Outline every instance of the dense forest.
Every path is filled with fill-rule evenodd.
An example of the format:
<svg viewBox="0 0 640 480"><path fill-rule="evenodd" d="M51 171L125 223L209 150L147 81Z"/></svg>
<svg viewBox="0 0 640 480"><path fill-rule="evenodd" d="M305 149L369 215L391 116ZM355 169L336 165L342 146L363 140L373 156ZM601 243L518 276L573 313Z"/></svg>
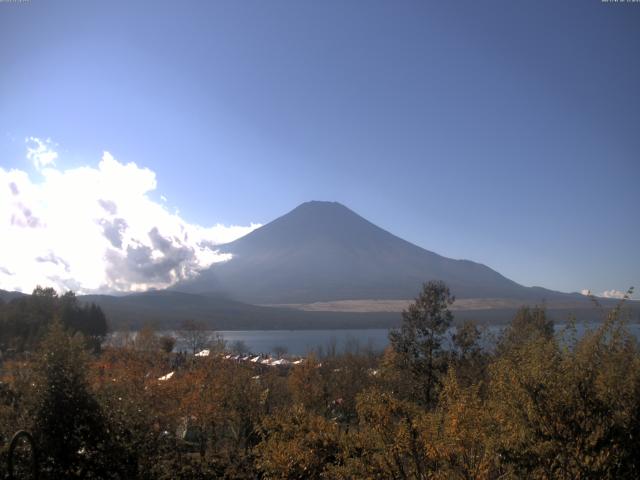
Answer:
<svg viewBox="0 0 640 480"><path fill-rule="evenodd" d="M108 331L107 319L101 308L93 303L81 304L73 291L69 291L59 296L53 288L44 288L37 286L31 294L17 297L8 302L4 302L0 298L0 352L18 353L37 349L53 318L57 318L68 332L83 334L94 350L98 350Z"/></svg>
<svg viewBox="0 0 640 480"><path fill-rule="evenodd" d="M100 345L106 331L106 319L98 307L78 305L73 294L60 295L42 288L30 297L13 301L0 307L0 344L4 354L0 364L0 466L5 469L11 435L20 428L31 432L38 450L39 478L134 479L537 479L638 478L640 474L640 352L635 338L625 329L624 301L606 313L599 327L579 337L573 324L557 331L543 308L523 307L489 348L475 323L456 324L451 348L445 348L445 334L454 321L450 308L454 300L445 284L430 281L402 316L402 326L390 332L388 348L382 353L355 346L344 352L325 351L323 355L310 355L299 364L271 367L230 357L221 341L210 346L211 354L205 357L172 353L171 338L161 338L150 328L116 345ZM30 451L23 445L14 454L16 468L27 468Z"/></svg>

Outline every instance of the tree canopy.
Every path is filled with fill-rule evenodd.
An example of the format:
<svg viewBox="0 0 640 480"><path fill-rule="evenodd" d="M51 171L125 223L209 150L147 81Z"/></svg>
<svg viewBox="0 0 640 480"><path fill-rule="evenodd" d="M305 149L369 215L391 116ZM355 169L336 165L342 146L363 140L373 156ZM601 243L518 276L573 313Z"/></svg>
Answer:
<svg viewBox="0 0 640 480"><path fill-rule="evenodd" d="M31 295L16 298L5 304L0 304L0 349L4 350L11 349L18 352L33 349L44 335L52 321L57 318L65 328L73 332L81 332L94 349L99 349L102 342L108 331L108 325L106 317L101 308L93 303L85 304L80 302L74 292L70 291L60 295L53 288L44 288L39 286L34 289Z"/></svg>

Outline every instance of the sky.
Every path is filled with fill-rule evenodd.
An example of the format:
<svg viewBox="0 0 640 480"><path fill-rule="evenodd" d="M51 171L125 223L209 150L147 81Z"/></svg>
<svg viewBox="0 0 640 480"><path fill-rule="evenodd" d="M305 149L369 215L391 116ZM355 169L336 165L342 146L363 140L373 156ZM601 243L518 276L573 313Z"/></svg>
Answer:
<svg viewBox="0 0 640 480"><path fill-rule="evenodd" d="M613 296L633 285L640 288L640 2L573 1L302 1L17 1L0 4L0 288L30 291L36 282L86 292L161 288L225 258L216 252L216 245L232 240L310 200L337 200L376 224L413 243L446 256L482 262L519 283L570 292L586 289Z"/></svg>

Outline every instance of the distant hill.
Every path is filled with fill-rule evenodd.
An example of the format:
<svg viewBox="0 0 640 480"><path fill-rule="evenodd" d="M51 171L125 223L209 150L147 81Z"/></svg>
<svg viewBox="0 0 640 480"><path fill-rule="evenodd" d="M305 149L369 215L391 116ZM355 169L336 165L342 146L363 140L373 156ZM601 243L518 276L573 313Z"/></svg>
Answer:
<svg viewBox="0 0 640 480"><path fill-rule="evenodd" d="M303 305L296 308L256 306L230 300L221 296L189 294L169 291L152 291L143 293L116 296L106 295L80 295L79 301L85 303L97 303L106 314L110 330L114 331L126 329L136 330L149 323L156 328L169 330L179 328L181 322L188 319L200 321L209 328L216 330L254 330L349 329L385 328L398 327L402 321L398 310L406 306L407 301L392 301L382 302L387 308L382 308L378 305L371 306L367 301L347 302L348 308L332 305ZM516 302L492 302L486 305L462 300L453 305L453 311L456 322L472 319L480 324L504 324L511 320L520 304ZM570 308L561 305L547 309L549 314L555 321L566 321L570 312L576 313L579 321L597 321L602 319L602 312L592 308ZM0 298L6 298L10 301L17 301L27 295L17 292L0 291ZM638 302L629 302L634 304L634 320L638 321Z"/></svg>
<svg viewBox="0 0 640 480"><path fill-rule="evenodd" d="M107 295L79 295L80 302L98 304L105 311L111 330L137 329L146 324L151 324L160 329L175 329L186 319L198 320L213 329L220 330L325 329L387 328L398 326L401 321L400 310L408 305L406 300L374 300L342 301L273 307L257 306L234 301L219 295L202 295L168 291L149 291L149 292L115 296ZM509 322L522 302L515 300L499 300L491 299L470 301L462 299L456 302L452 308L456 321L471 319L483 324L497 324ZM555 305L549 305L548 314L557 321L565 321L570 313L575 313L580 321L597 321L602 319L602 313L588 304L562 303L556 301ZM26 296L19 292L8 292L0 290L0 297L10 301ZM629 302L634 311L634 320L638 320L639 302ZM615 302L604 300L604 306L609 307Z"/></svg>
<svg viewBox="0 0 640 480"><path fill-rule="evenodd" d="M4 302L8 302L16 298L19 298L25 295L24 293L13 291L0 290L0 299Z"/></svg>
<svg viewBox="0 0 640 480"><path fill-rule="evenodd" d="M233 254L232 260L214 265L195 278L178 284L172 290L201 294L220 293L239 301L255 304L295 304L360 299L409 299L415 297L423 282L436 279L445 281L458 298L516 299L529 302L572 299L578 302L585 302L586 298L578 294L567 294L536 287L524 287L486 266L472 261L447 258L410 243L378 227L339 203L313 201L302 204L290 212L237 240L220 247L221 252Z"/></svg>
<svg viewBox="0 0 640 480"><path fill-rule="evenodd" d="M214 329L221 330L266 329L361 328L385 328L399 324L399 317L398 313L382 312L369 313L349 312L309 312L286 308L274 308L246 304L227 299L221 296L199 295L168 291L154 291L121 296L99 295L88 295L79 297L82 302L93 302L100 306L106 314L112 329L120 329L126 327L136 329L148 323L158 328L177 328L183 320L197 320Z"/></svg>
<svg viewBox="0 0 640 480"><path fill-rule="evenodd" d="M399 326L401 322L400 310L406 302L400 301L390 309L368 308L359 302L350 302L350 309L322 306L316 309L308 305L297 308L256 306L230 300L220 296L191 294L167 291L154 291L122 296L96 295L79 296L80 301L96 303L103 309L113 330L125 328L137 329L148 323L160 329L175 329L186 319L197 320L216 330L332 329L388 328ZM462 300L453 306L455 321L474 320L481 324L504 324L511 320L521 303L516 301L482 304ZM586 303L581 305L571 304L559 304L548 308L549 315L556 321L566 321L570 313L575 313L580 321L597 321L602 319L602 313ZM632 302L636 320L639 312L638 302ZM605 302L608 307L614 302Z"/></svg>

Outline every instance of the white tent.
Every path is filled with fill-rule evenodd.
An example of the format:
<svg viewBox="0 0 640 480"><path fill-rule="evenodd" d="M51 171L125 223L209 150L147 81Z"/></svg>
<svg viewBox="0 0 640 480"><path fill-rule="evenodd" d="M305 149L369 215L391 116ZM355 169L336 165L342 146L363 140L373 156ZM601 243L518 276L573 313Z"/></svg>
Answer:
<svg viewBox="0 0 640 480"><path fill-rule="evenodd" d="M283 358L283 359L276 360L272 362L271 361L271 365L278 366L282 366L289 365L291 362L288 360Z"/></svg>
<svg viewBox="0 0 640 480"><path fill-rule="evenodd" d="M206 357L210 355L210 351L209 349L205 349L195 354L195 356L200 357Z"/></svg>

